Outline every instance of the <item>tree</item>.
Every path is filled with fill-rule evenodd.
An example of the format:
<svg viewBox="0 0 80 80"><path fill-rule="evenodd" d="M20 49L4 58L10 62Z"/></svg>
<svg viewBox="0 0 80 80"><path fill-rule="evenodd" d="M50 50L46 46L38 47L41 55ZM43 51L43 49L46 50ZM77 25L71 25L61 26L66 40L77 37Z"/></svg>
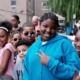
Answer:
<svg viewBox="0 0 80 80"><path fill-rule="evenodd" d="M65 17L67 19L65 20L69 22L73 20L73 14L76 14L77 18L77 20L80 16L80 8L79 10L80 6L80 0L48 0L48 7L50 8L52 12L57 13Z"/></svg>

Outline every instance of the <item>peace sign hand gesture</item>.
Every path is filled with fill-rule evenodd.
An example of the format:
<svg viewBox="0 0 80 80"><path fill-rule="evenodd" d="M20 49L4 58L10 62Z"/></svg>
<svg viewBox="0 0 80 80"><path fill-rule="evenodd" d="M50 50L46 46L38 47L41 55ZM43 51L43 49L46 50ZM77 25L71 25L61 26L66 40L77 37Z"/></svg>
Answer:
<svg viewBox="0 0 80 80"><path fill-rule="evenodd" d="M45 65L47 64L50 58L50 56L48 56L41 50L40 49L41 54L37 53L38 56L40 57L41 61L42 64Z"/></svg>

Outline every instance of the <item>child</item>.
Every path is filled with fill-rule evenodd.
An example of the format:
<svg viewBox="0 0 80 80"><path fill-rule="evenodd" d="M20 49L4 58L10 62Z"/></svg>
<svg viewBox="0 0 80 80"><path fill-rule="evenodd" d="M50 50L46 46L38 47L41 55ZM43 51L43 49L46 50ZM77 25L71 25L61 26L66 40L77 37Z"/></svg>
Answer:
<svg viewBox="0 0 80 80"><path fill-rule="evenodd" d="M76 35L74 43L74 45L78 53L79 58L80 56L80 30L79 30Z"/></svg>
<svg viewBox="0 0 80 80"><path fill-rule="evenodd" d="M13 15L11 19L11 22L13 27L12 28L12 32L16 30L20 32L21 32L21 28L17 25L20 24L20 19L18 15Z"/></svg>
<svg viewBox="0 0 80 80"><path fill-rule="evenodd" d="M25 55L26 50L28 50L28 48L30 45L31 44L27 41L25 40L21 40L17 42L19 43L16 44L16 46L18 53L18 57L16 57L20 60L16 62L13 72L13 76L14 80L22 80L22 74L24 70L23 63L23 62Z"/></svg>
<svg viewBox="0 0 80 80"><path fill-rule="evenodd" d="M10 34L11 29L12 31L12 26L10 22L6 21L2 21L1 23L0 21L0 77L1 75L6 76L10 76L11 78L12 71L14 67L13 56L13 47L11 43L8 43L8 39Z"/></svg>
<svg viewBox="0 0 80 80"><path fill-rule="evenodd" d="M12 43L14 50L14 63L16 63L16 58L18 53L16 47L16 45L19 40L21 40L21 35L19 31L13 31L11 34L10 39L11 44Z"/></svg>
<svg viewBox="0 0 80 80"><path fill-rule="evenodd" d="M76 33L75 42L74 40L74 45L78 53L79 59L80 57L80 30ZM76 76L74 80L80 80L80 71L79 69L79 74Z"/></svg>
<svg viewBox="0 0 80 80"><path fill-rule="evenodd" d="M30 41L30 42L32 45L35 41L35 31L33 25L30 23L24 23L22 27L22 36L21 34L22 39L24 39Z"/></svg>
<svg viewBox="0 0 80 80"><path fill-rule="evenodd" d="M72 80L74 75L74 71L75 67L78 69L80 69L80 64L78 64L79 62L79 58L75 49L69 41L68 39L63 36L62 36L58 34L57 33L58 28L59 26L58 17L54 14L50 12L43 14L40 19L40 30L41 36L39 36L39 37L35 43L31 45L27 52L27 55L25 56L24 63L24 68L23 79L21 80Z"/></svg>

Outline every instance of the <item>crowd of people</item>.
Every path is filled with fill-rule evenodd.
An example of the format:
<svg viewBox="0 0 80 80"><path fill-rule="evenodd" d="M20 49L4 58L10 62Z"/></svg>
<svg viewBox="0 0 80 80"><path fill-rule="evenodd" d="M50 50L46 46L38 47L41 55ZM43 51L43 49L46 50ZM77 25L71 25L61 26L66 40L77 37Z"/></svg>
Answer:
<svg viewBox="0 0 80 80"><path fill-rule="evenodd" d="M58 31L59 24L58 17L54 14L51 12L50 12L43 14L40 18L37 16L33 16L32 21L33 22L25 22L22 27L19 28L18 24L20 23L20 20L18 15L13 15L11 19L11 23L10 21L1 21L0 24L0 80L80 80L80 33L79 26L75 35L74 44L70 39L70 38L59 34L57 31ZM77 27L77 24L76 25Z"/></svg>

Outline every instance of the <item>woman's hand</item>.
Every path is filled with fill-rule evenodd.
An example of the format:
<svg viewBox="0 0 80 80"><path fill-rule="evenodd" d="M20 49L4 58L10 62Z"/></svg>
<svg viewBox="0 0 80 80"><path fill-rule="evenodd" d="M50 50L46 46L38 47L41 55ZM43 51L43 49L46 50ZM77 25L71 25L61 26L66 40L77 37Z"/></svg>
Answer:
<svg viewBox="0 0 80 80"><path fill-rule="evenodd" d="M41 50L40 49L41 54L37 53L38 56L40 57L41 61L42 64L45 65L47 64L50 58L50 56L48 56Z"/></svg>

